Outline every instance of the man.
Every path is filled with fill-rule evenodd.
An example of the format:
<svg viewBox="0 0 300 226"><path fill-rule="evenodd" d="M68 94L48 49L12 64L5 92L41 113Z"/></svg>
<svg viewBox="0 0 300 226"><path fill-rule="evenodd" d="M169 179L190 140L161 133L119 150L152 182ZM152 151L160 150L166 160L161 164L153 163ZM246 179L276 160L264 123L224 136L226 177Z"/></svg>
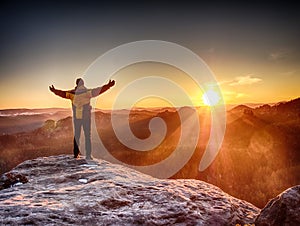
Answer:
<svg viewBox="0 0 300 226"><path fill-rule="evenodd" d="M63 98L70 99L72 102L73 117L74 127L74 158L78 158L80 153L79 149L79 145L81 130L82 126L84 133L85 137L86 159L90 160L92 159L91 154L91 112L90 99L99 95L103 93L113 86L115 85L115 81L108 80L110 81L103 86L92 89L87 89L84 85L84 81L81 77L76 80L76 86L73 90L67 91L57 90L53 85L49 87L50 91L59 96Z"/></svg>

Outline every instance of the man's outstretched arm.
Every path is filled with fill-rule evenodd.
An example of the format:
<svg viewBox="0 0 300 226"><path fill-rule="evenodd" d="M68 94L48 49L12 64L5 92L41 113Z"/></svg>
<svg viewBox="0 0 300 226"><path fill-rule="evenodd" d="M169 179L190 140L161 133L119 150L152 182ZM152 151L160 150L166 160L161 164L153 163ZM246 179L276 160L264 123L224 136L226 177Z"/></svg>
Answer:
<svg viewBox="0 0 300 226"><path fill-rule="evenodd" d="M56 88L52 85L53 86L49 86L50 91L54 93L56 95L60 96L60 97L68 99L66 93L68 92L64 91L55 89Z"/></svg>
<svg viewBox="0 0 300 226"><path fill-rule="evenodd" d="M115 81L113 80L111 81L110 79L109 82L106 84L104 86L92 89L92 96L95 97L105 92L110 88L115 85Z"/></svg>

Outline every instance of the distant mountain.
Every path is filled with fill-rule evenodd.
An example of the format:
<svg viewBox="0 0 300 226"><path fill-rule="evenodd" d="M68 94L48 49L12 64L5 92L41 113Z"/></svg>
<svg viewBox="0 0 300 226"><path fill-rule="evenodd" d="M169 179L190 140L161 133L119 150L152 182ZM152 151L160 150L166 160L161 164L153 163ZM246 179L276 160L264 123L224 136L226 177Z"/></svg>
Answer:
<svg viewBox="0 0 300 226"><path fill-rule="evenodd" d="M50 108L48 109L16 109L0 110L0 133L1 135L32 131L42 126L45 121L50 119L54 120L58 120L66 117L71 115L71 109Z"/></svg>
<svg viewBox="0 0 300 226"><path fill-rule="evenodd" d="M252 114L257 116L268 121L283 121L292 120L296 119L300 117L300 98L298 98L290 101L278 102L280 103L272 104L262 104L258 106L256 104L256 107L251 107L247 105L240 105L236 106L229 110L228 109L228 113L229 121L232 121L232 118L236 119L240 117L244 114Z"/></svg>
<svg viewBox="0 0 300 226"><path fill-rule="evenodd" d="M199 164L208 141L210 134L211 115L208 108L197 108L200 125L200 134L197 146L193 155L185 166L176 173L172 178L190 178L199 179L216 185L232 195L250 202L260 207L264 206L268 200L287 188L300 183L300 114L300 98L293 100L272 105L268 104L255 107L244 105L237 106L227 112L226 131L224 140L220 151L211 166L203 172L198 171ZM0 117L0 129L3 125L8 127L25 128L24 132L7 134L0 136L0 171L5 172L27 159L58 154L71 154L73 147L73 130L71 112L58 112L51 116L49 112L42 112L42 114L13 116L5 116L7 120ZM129 122L131 131L137 138L144 139L150 137L149 122L154 117L160 117L165 121L167 128L167 135L158 147L151 150L142 152L133 150L127 147L119 141L111 124L111 111L98 111L94 114L98 133L106 149L117 159L127 164L137 166L144 166L157 163L167 158L176 149L181 133L181 124L177 109L181 112L184 117L188 118L192 111L188 106L180 109L172 108L156 109L152 111L151 109L117 110L112 113L116 115L120 131L127 124L126 117L129 113ZM182 152L189 150L191 144L187 142L180 148ZM31 122L38 122L35 128L25 126ZM105 158L98 153L95 149L92 154L98 158ZM196 125L190 126L192 132ZM17 112L9 112L14 115ZM134 142L134 139L128 141Z"/></svg>
<svg viewBox="0 0 300 226"><path fill-rule="evenodd" d="M246 105L239 105L235 107L228 111L228 116L227 114L228 119L230 122L237 119L245 114L252 114L253 110L254 109Z"/></svg>
<svg viewBox="0 0 300 226"><path fill-rule="evenodd" d="M238 112L242 112L246 109L252 109L252 108L246 105L239 105L234 107L229 111L231 112L235 112L233 113Z"/></svg>
<svg viewBox="0 0 300 226"><path fill-rule="evenodd" d="M293 100L285 102L280 102L276 104L272 105L263 105L254 109L255 114L259 116L261 118L267 121L272 122L279 122L286 123L289 121L293 123L297 123L298 122L296 121L300 119L300 98L298 98Z"/></svg>
<svg viewBox="0 0 300 226"><path fill-rule="evenodd" d="M264 105L254 108L243 105L238 106L227 112L227 123L225 137L220 151L216 159L207 171L199 173L199 179L207 181L220 187L231 194L242 199L249 200L257 206L262 207L270 198L291 186L300 184L300 131L299 98L294 100L274 105Z"/></svg>
<svg viewBox="0 0 300 226"><path fill-rule="evenodd" d="M70 109L66 108L49 108L33 109L29 109L24 108L20 109L4 109L0 110L0 116L5 116L9 117L9 116L13 117L14 116L31 115L35 115L48 114L52 115L58 112L70 112Z"/></svg>

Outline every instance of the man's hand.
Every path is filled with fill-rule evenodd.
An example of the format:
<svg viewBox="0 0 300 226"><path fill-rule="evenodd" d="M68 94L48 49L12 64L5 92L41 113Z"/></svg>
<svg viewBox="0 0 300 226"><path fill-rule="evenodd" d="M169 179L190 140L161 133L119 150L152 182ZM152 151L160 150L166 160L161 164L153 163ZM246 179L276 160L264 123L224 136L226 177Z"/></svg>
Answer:
<svg viewBox="0 0 300 226"><path fill-rule="evenodd" d="M59 96L63 98L69 99L71 99L67 97L67 91L64 91L56 89L55 88L52 84L50 87L49 85L49 90L54 93L54 94Z"/></svg>
<svg viewBox="0 0 300 226"><path fill-rule="evenodd" d="M54 93L56 89L55 88L53 85L51 86L49 86L50 91Z"/></svg>
<svg viewBox="0 0 300 226"><path fill-rule="evenodd" d="M109 80L108 84L110 88L111 87L115 85L115 80L111 80L113 81Z"/></svg>

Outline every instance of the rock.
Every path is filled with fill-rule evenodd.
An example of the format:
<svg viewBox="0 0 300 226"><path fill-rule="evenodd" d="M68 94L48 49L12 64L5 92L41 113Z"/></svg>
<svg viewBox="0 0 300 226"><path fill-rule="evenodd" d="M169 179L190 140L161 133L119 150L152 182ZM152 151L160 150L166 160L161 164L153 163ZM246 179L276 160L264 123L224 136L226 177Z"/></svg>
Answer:
<svg viewBox="0 0 300 226"><path fill-rule="evenodd" d="M87 183L89 181L86 179L79 179L78 181L82 183Z"/></svg>
<svg viewBox="0 0 300 226"><path fill-rule="evenodd" d="M3 174L0 179L0 190L8 188L13 186L17 186L28 182L28 179L24 175L17 173L12 172L8 172L8 173Z"/></svg>
<svg viewBox="0 0 300 226"><path fill-rule="evenodd" d="M300 184L285 191L269 202L262 210L255 222L255 225L262 226L275 226L279 225L286 226L284 225L295 226L300 226Z"/></svg>
<svg viewBox="0 0 300 226"><path fill-rule="evenodd" d="M260 210L251 204L233 197L227 194L217 187L201 181L186 179L177 180L157 179L128 168L101 160L86 161L85 159L75 159L68 155L61 155L35 159L26 161L14 168L10 173L25 175L28 179L28 183L8 188L0 191L0 225L37 225L67 225L71 224L80 225L202 225L224 225L249 224L253 223Z"/></svg>

